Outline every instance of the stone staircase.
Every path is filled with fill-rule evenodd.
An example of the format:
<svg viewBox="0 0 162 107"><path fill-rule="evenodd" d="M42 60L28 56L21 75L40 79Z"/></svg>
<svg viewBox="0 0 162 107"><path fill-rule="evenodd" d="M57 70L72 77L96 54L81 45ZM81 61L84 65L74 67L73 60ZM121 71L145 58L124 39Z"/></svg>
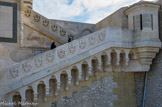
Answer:
<svg viewBox="0 0 162 107"><path fill-rule="evenodd" d="M40 32L50 38L52 38L52 39L57 41L61 43L59 44L62 44L67 43L69 35L70 37L73 36L74 38L74 35L77 35L73 32L69 31L69 30L62 27L55 23L49 19L43 16L31 9L27 7L24 9L23 22L25 25L30 27L35 30Z"/></svg>
<svg viewBox="0 0 162 107"><path fill-rule="evenodd" d="M52 95L62 97L62 92L68 90L73 90L69 87L75 86L78 87L82 82L80 81L87 81L93 76L98 77L103 71L110 72L144 72L149 71L152 60L158 52L160 47L161 47L161 43L158 38L152 40L148 38L143 39L139 40L134 40L134 35L132 30L118 28L112 27L107 27L88 35L58 47L56 49L48 51L34 57L21 62L9 68L2 71L3 74L0 81L0 84L3 89L0 89L0 93L5 95L4 99L11 101L14 96L21 96L21 101L37 101L42 102L47 101L48 96ZM25 96L30 94L30 97Z"/></svg>

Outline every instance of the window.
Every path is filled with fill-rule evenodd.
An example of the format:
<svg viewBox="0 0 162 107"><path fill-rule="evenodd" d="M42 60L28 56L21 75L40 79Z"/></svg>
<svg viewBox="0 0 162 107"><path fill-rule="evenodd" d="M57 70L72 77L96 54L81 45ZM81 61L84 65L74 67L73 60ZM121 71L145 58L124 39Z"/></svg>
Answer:
<svg viewBox="0 0 162 107"><path fill-rule="evenodd" d="M140 15L136 15L135 18L135 22L134 20L135 26L134 24L135 28L134 26L135 30L141 30L141 22Z"/></svg>
<svg viewBox="0 0 162 107"><path fill-rule="evenodd" d="M153 15L151 14L143 14L142 20L143 24L143 27L147 28L151 28L153 31Z"/></svg>
<svg viewBox="0 0 162 107"><path fill-rule="evenodd" d="M151 14L139 14L141 15L137 15L133 17L133 26L134 30L143 30L143 28L151 28L153 31L153 15Z"/></svg>

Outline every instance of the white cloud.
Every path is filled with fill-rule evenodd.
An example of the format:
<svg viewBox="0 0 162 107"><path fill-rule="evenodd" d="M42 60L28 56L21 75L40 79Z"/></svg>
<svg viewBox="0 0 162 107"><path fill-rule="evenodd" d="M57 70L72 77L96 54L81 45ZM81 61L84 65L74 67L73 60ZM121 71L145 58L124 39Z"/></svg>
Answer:
<svg viewBox="0 0 162 107"><path fill-rule="evenodd" d="M76 15L78 18L79 16L83 18L84 22L93 23L97 23L97 22L113 12L122 7L125 6L132 4L139 1L140 0L73 0L71 4L67 4L72 0L34 0L34 10L35 10L45 16L51 19L67 20L74 19L71 21L77 21L79 20L75 19ZM152 0L146 0L149 1L154 1ZM84 16L88 16L89 17L84 17Z"/></svg>

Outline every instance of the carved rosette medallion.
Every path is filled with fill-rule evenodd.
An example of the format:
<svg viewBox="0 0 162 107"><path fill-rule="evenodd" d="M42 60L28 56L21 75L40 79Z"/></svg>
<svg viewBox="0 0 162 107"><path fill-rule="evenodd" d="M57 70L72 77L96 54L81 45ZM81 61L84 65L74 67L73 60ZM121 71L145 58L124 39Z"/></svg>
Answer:
<svg viewBox="0 0 162 107"><path fill-rule="evenodd" d="M10 69L9 74L10 72L10 77L13 78L15 78L19 76L19 71L17 67L16 68Z"/></svg>
<svg viewBox="0 0 162 107"><path fill-rule="evenodd" d="M105 31L103 32L98 33L98 36L101 41L105 40L106 32Z"/></svg>
<svg viewBox="0 0 162 107"><path fill-rule="evenodd" d="M46 55L46 60L50 63L54 61L54 54L53 53L49 53L47 54Z"/></svg>
<svg viewBox="0 0 162 107"><path fill-rule="evenodd" d="M63 58L65 55L65 51L62 49L61 49L57 51L58 56L61 58Z"/></svg>
<svg viewBox="0 0 162 107"><path fill-rule="evenodd" d="M71 44L68 46L68 48L70 53L74 53L76 49L76 46L75 46Z"/></svg>
<svg viewBox="0 0 162 107"><path fill-rule="evenodd" d="M94 45L95 43L95 37L89 37L89 39L90 45Z"/></svg>
<svg viewBox="0 0 162 107"><path fill-rule="evenodd" d="M31 15L31 10L27 9L25 11L25 16L30 17Z"/></svg>
<svg viewBox="0 0 162 107"><path fill-rule="evenodd" d="M47 20L43 20L43 24L45 28L46 27L49 25L49 21Z"/></svg>
<svg viewBox="0 0 162 107"><path fill-rule="evenodd" d="M40 16L36 14L35 16L34 14L34 20L37 22L39 22L40 18Z"/></svg>
<svg viewBox="0 0 162 107"><path fill-rule="evenodd" d="M60 33L61 36L65 36L66 35L66 31L62 29L61 28Z"/></svg>
<svg viewBox="0 0 162 107"><path fill-rule="evenodd" d="M24 64L22 64L22 69L25 71L23 72L27 72L31 71L32 66L28 63Z"/></svg>
<svg viewBox="0 0 162 107"><path fill-rule="evenodd" d="M40 58L34 60L36 68L37 67L38 68L42 66L43 64L43 60Z"/></svg>
<svg viewBox="0 0 162 107"><path fill-rule="evenodd" d="M86 47L86 41L84 40L80 40L79 42L79 46L82 50L83 49Z"/></svg>
<svg viewBox="0 0 162 107"><path fill-rule="evenodd" d="M51 26L51 28L53 32L57 32L58 31L58 27L56 25L52 25L54 26Z"/></svg>

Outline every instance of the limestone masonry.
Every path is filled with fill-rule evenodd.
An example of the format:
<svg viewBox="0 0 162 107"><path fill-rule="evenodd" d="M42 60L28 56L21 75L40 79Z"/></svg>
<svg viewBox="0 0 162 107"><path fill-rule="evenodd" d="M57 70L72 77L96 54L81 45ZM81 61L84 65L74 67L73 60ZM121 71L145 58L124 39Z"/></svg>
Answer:
<svg viewBox="0 0 162 107"><path fill-rule="evenodd" d="M80 23L49 19L33 10L33 0L0 0L0 107L162 107L162 44L162 7L161 9L162 1L152 2L140 1L128 7L123 7L99 22L95 24ZM56 43L56 48L51 50L50 47L53 41ZM68 42L69 37L72 41Z"/></svg>

